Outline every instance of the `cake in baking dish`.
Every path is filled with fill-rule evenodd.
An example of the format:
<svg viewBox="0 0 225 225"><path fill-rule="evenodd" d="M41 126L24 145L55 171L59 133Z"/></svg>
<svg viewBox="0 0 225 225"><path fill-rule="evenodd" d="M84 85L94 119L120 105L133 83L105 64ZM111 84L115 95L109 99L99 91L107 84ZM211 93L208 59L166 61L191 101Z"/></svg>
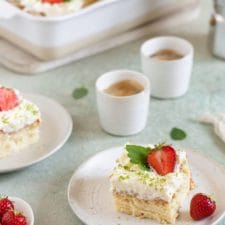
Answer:
<svg viewBox="0 0 225 225"><path fill-rule="evenodd" d="M160 144L155 146L149 146L127 145L124 147L124 151L120 158L117 160L117 164L110 177L111 188L116 208L120 212L128 214L136 217L153 219L163 224L174 224L179 214L179 210L191 187L191 180L190 171L187 158L185 151L180 151L171 146L163 144Z"/></svg>
<svg viewBox="0 0 225 225"><path fill-rule="evenodd" d="M0 159L5 157L9 155L14 152L18 152L28 146L35 143L39 140L39 130L41 119L41 115L39 110L37 106L33 103L27 100L20 94L18 90L13 89L1 86L0 87Z"/></svg>
<svg viewBox="0 0 225 225"><path fill-rule="evenodd" d="M7 0L11 3L12 3L22 10L31 14L39 16L60 16L69 14L77 11L93 3L99 1L97 0Z"/></svg>

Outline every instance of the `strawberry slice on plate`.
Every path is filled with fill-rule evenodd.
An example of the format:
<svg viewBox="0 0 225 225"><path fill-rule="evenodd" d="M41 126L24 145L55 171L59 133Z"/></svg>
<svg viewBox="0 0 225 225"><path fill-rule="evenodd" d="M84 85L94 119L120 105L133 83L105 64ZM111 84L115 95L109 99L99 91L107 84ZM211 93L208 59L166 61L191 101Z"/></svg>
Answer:
<svg viewBox="0 0 225 225"><path fill-rule="evenodd" d="M176 162L176 153L174 148L168 145L165 145L161 144L154 147L154 148L149 154L147 158L147 162L150 168L153 168L158 174L163 176L174 171L175 166Z"/></svg>
<svg viewBox="0 0 225 225"><path fill-rule="evenodd" d="M216 205L215 201L214 201L208 196L202 193L195 194L191 201L190 208L190 214L194 221L195 220L199 220L203 219L212 215L216 209Z"/></svg>
<svg viewBox="0 0 225 225"><path fill-rule="evenodd" d="M0 87L0 111L6 111L12 109L18 105L19 104L19 100L14 90L9 88L4 87Z"/></svg>

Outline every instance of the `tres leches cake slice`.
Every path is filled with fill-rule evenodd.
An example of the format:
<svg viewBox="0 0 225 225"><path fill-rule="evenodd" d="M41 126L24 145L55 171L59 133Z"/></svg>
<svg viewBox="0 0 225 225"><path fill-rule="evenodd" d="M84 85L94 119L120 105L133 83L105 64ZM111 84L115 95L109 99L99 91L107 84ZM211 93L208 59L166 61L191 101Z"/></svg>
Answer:
<svg viewBox="0 0 225 225"><path fill-rule="evenodd" d="M20 95L19 91L12 89L0 86L0 159L5 157L14 152L17 152L26 147L37 142L39 139L39 130L41 118L40 112L37 106L31 102L27 100Z"/></svg>
<svg viewBox="0 0 225 225"><path fill-rule="evenodd" d="M121 157L117 161L117 165L114 169L110 177L110 181L116 208L120 212L142 218L148 218L156 220L164 225L165 223L174 224L179 214L179 210L190 189L191 181L190 171L187 158L185 151L180 151L176 150L171 146L163 144L158 144L160 145L152 146L125 145L125 150Z"/></svg>

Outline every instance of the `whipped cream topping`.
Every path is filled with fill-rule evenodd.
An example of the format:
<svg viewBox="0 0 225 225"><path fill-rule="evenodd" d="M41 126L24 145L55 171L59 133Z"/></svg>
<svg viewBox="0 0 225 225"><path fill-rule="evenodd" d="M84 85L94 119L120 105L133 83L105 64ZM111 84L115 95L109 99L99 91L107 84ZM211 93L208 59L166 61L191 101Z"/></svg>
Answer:
<svg viewBox="0 0 225 225"><path fill-rule="evenodd" d="M41 116L40 112L37 106L33 103L23 98L20 94L18 90L14 90L19 100L19 105L14 108L10 110L4 111L0 111L0 131L7 133L15 132L25 127L26 126L31 124L38 120L40 120Z"/></svg>
<svg viewBox="0 0 225 225"><path fill-rule="evenodd" d="M160 199L168 202L172 200L173 196L175 193L187 179L187 174L181 171L181 166L187 164L187 157L185 151L176 151L177 159L175 168L173 173L170 173L164 176L158 175L154 170L148 171L142 170L138 165L130 163L130 160L126 152L117 161L117 165L114 169L112 174L110 177L111 187L112 191L123 193L130 195L134 195L141 199L148 200L156 199Z"/></svg>
<svg viewBox="0 0 225 225"><path fill-rule="evenodd" d="M14 0L14 2L18 5L25 11L33 14L37 14L45 16L62 16L71 13L75 12L82 8L84 3L84 0L73 0L61 3L51 4L52 3L43 2L40 0Z"/></svg>

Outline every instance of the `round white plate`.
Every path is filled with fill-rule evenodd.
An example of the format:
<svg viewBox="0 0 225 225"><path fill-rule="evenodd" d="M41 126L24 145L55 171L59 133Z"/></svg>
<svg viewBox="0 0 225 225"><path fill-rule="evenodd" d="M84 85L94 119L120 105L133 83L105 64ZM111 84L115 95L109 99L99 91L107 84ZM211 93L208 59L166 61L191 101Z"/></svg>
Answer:
<svg viewBox="0 0 225 225"><path fill-rule="evenodd" d="M27 225L33 225L34 223L34 216L33 211L31 207L27 202L22 199L15 197L9 197L9 199L13 201L14 207L17 212L21 212L26 218L27 222Z"/></svg>
<svg viewBox="0 0 225 225"><path fill-rule="evenodd" d="M32 94L24 94L25 98L35 103L39 107L41 114L42 120L40 128L40 137L39 141L35 144L30 146L26 149L23 150L18 153L13 154L5 158L0 160L0 173L8 172L20 169L31 165L45 159L54 153L62 147L65 143L69 137L72 131L72 120L69 114L60 104L53 100L49 98L40 95Z"/></svg>
<svg viewBox="0 0 225 225"><path fill-rule="evenodd" d="M75 172L70 181L68 188L68 200L71 207L75 214L87 225L138 225L160 225L158 223L148 219L140 219L124 214L116 212L110 190L109 177L115 165L115 160L121 155L122 147L117 147L101 152L91 158L80 166ZM225 184L225 171L214 162L203 156L193 151L187 151L188 156L194 182L196 183L195 189L191 191L187 200L181 209L181 215L177 220L176 225L211 225L216 223L223 216L225 208L225 200L224 196ZM200 221L194 222L189 215L189 206L191 197L197 192L202 192L211 195L216 200L217 206L216 212L210 217Z"/></svg>

